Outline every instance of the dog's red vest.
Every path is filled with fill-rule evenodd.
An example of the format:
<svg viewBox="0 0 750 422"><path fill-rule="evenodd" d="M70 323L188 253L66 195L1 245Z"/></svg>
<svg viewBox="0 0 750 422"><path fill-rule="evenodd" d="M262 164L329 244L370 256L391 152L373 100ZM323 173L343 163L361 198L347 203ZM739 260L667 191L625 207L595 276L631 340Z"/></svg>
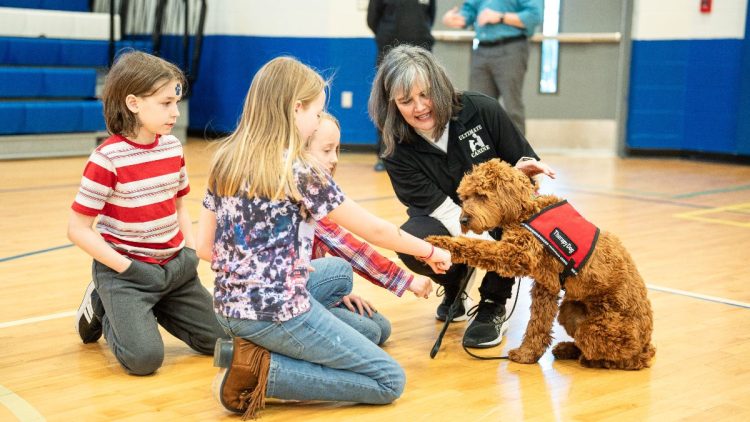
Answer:
<svg viewBox="0 0 750 422"><path fill-rule="evenodd" d="M590 257L593 252L599 236L599 229L580 215L567 201L565 200L545 208L521 224L543 243L547 249L565 265L565 269L560 275L561 284L564 284L564 279L571 274L577 274Z"/></svg>

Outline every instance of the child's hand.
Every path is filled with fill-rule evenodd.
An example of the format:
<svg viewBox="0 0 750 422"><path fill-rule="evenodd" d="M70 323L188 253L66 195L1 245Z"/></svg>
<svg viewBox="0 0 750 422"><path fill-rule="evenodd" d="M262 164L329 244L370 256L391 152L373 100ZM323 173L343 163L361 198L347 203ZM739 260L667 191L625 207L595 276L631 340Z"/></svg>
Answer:
<svg viewBox="0 0 750 422"><path fill-rule="evenodd" d="M344 304L350 311L364 315L365 310L370 318L371 318L374 312L378 312L371 303L357 295L351 294L342 298L342 301ZM354 309L356 304L356 310Z"/></svg>
<svg viewBox="0 0 750 422"><path fill-rule="evenodd" d="M415 296L419 298L423 298L427 299L432 291L432 284L431 280L427 277L415 277L410 284L408 288L409 291L413 292Z"/></svg>
<svg viewBox="0 0 750 422"><path fill-rule="evenodd" d="M450 268L451 264L451 256L450 252L444 249L435 246L434 252L425 261L431 268L435 273L440 274L444 274Z"/></svg>

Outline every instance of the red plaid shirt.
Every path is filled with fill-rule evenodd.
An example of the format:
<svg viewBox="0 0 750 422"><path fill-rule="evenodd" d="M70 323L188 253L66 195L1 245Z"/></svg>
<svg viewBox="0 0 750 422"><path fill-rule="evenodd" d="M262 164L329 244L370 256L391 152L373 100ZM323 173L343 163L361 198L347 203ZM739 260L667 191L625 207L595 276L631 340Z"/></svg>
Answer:
<svg viewBox="0 0 750 422"><path fill-rule="evenodd" d="M357 239L348 232L327 218L323 218L316 223L312 257L314 259L323 257L328 254L346 259L350 262L355 272L372 283L387 289L399 297L401 297L413 280L413 276L405 271L396 264L380 254L368 244Z"/></svg>

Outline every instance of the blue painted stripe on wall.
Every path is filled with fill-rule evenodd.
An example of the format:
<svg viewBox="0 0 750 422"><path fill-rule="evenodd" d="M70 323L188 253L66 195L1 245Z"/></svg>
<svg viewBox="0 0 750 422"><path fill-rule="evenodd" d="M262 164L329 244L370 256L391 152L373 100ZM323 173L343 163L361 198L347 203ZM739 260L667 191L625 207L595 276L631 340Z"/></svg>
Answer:
<svg viewBox="0 0 750 422"><path fill-rule="evenodd" d="M741 75L741 53L743 40L731 39L708 40L633 41L632 53L627 146L634 149L682 150L734 154L738 154L737 129L740 96L737 89Z"/></svg>
<svg viewBox="0 0 750 422"><path fill-rule="evenodd" d="M367 114L367 101L375 69L375 44L372 38L288 38L232 36L217 35L205 37L200 67L200 75L192 91L190 102L190 129L201 131L230 132L235 128L248 89L253 76L262 65L273 58L282 55L290 55L315 68L324 76L332 78L328 110L338 118L342 125L342 142L349 144L375 144L376 132ZM341 91L351 91L353 95L353 108L344 110L340 106Z"/></svg>

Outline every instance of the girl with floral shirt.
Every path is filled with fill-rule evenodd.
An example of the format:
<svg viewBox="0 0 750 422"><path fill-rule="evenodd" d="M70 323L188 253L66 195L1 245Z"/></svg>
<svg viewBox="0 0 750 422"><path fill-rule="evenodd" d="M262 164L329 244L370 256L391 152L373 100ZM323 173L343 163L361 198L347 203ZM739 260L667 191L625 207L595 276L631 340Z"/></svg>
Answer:
<svg viewBox="0 0 750 422"><path fill-rule="evenodd" d="M402 394L405 382L404 371L388 354L330 313L307 290L306 285L352 277L351 266L341 259L328 258L311 262L314 221L327 217L376 245L420 257L438 273L450 268L450 254L400 230L393 225L371 214L344 195L326 171L315 164L304 150L304 143L316 130L324 107L326 83L316 72L293 58L283 57L271 60L256 73L249 89L238 126L219 146L212 163L198 231L198 254L210 262L215 273L214 306L220 324L233 339L231 343L218 341L214 356L215 363L223 368L216 377L215 391L224 408L252 417L264 405L265 397L299 400L329 400L377 404L391 403Z"/></svg>

